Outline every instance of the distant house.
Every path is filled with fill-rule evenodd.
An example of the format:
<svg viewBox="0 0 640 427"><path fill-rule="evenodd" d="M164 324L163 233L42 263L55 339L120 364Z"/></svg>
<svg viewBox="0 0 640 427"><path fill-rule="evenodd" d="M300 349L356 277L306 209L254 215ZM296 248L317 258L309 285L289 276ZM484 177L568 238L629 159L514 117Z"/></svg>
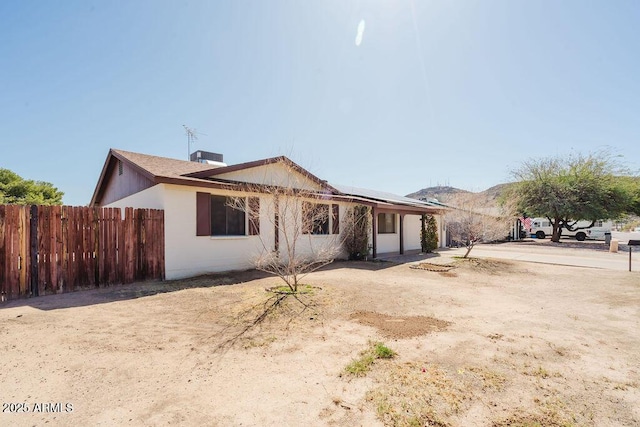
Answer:
<svg viewBox="0 0 640 427"><path fill-rule="evenodd" d="M309 203L326 206L331 213L326 224L307 237L313 241L342 233L340 222L349 206L364 205L372 208L372 226L370 231L371 255L375 257L383 253L402 253L406 250L420 249L421 215L434 214L440 231L439 242L444 247L443 206L382 192L328 184L285 157L277 157L228 166L222 162L222 156L200 151L192 154L192 162L112 149L108 154L91 200L91 206L148 208L163 209L165 213L165 270L167 279L176 279L211 272L252 268L252 257L261 251L275 249L283 231L274 226L266 209L259 209L272 201L267 190L271 186L292 185L315 197ZM228 199L247 196L259 208L249 215L229 208Z"/></svg>

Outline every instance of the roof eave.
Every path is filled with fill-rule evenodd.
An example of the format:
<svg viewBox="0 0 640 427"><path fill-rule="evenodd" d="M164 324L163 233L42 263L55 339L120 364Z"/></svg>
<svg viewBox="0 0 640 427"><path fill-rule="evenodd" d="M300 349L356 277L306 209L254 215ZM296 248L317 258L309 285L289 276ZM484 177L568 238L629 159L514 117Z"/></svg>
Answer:
<svg viewBox="0 0 640 427"><path fill-rule="evenodd" d="M399 205L391 204L376 204L376 211L381 212L389 212L405 214L439 214L443 213L439 209L430 207L415 207Z"/></svg>
<svg viewBox="0 0 640 427"><path fill-rule="evenodd" d="M278 156L276 157L268 158L234 165L209 169L201 171L182 175L186 177L197 178L201 179L223 174L267 165L282 162L293 168L293 169L322 187L322 188L335 194L341 194L338 190L330 185L326 181L319 178L289 159L285 156Z"/></svg>

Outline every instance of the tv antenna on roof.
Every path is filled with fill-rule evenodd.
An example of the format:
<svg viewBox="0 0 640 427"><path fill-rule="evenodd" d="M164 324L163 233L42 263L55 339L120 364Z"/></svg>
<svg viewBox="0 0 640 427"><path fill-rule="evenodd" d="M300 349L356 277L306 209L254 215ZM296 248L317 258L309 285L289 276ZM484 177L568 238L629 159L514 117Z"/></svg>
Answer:
<svg viewBox="0 0 640 427"><path fill-rule="evenodd" d="M183 125L184 128L187 136L188 144L188 154L187 159L190 160L191 148L192 144L198 139L198 135L201 135L208 136L205 134L197 131L196 129L187 127L186 125Z"/></svg>

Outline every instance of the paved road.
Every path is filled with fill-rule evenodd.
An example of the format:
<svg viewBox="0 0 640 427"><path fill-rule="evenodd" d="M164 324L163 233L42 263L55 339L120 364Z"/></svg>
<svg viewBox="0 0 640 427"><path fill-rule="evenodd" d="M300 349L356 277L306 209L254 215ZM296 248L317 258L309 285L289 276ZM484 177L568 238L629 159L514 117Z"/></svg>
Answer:
<svg viewBox="0 0 640 427"><path fill-rule="evenodd" d="M549 244L532 242L533 243L511 243L491 245L478 245L472 251L470 256L481 257L490 257L540 263L596 268L623 271L629 271L629 252L622 251L615 253L592 249L581 249L553 246ZM640 252L636 251L632 253L632 271L640 273ZM446 256L456 256L464 254L465 248L446 250L440 254Z"/></svg>
<svg viewBox="0 0 640 427"><path fill-rule="evenodd" d="M613 231L612 234L612 238L616 239L621 243L625 243L625 244L631 239L636 240L640 240L640 233L638 232L619 232Z"/></svg>

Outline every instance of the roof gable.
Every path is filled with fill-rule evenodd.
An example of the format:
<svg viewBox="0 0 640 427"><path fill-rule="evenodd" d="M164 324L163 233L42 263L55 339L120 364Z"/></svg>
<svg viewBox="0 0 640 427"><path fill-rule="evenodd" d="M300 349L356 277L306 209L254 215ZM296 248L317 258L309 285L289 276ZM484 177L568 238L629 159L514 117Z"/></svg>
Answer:
<svg viewBox="0 0 640 427"><path fill-rule="evenodd" d="M117 168L118 162L122 162L124 168L138 176L140 180L147 180L148 182L145 187L151 186L156 184L160 181L158 177L173 178L180 178L182 174L191 173L204 170L209 169L209 165L193 162L174 159L131 152L117 149L110 149L104 164L93 194L90 202L90 206L94 206L102 202L103 197L105 193L113 190L113 177ZM121 189L115 193L121 198L139 191L142 187L136 188L133 186L127 194L126 189Z"/></svg>
<svg viewBox="0 0 640 427"><path fill-rule="evenodd" d="M261 160L224 167L211 169L186 175L186 176L201 178L214 178L260 185L281 186L313 191L328 191L332 193L339 192L325 181L320 179L284 156L280 156Z"/></svg>
<svg viewBox="0 0 640 427"><path fill-rule="evenodd" d="M97 196L94 204L104 206L120 199L136 193L154 185L153 181L128 164L112 157L108 163L107 168L107 173L105 174L101 188L101 194Z"/></svg>

